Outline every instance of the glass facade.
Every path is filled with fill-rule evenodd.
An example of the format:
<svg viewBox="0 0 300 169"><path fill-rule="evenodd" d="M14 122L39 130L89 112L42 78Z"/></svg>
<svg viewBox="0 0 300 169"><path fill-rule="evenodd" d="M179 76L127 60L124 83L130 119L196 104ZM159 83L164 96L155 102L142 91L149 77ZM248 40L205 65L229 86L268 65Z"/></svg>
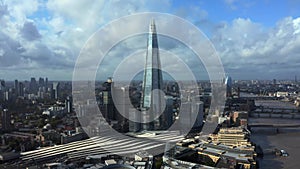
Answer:
<svg viewBox="0 0 300 169"><path fill-rule="evenodd" d="M161 90L163 89L163 80L162 76L161 65L159 55L158 42L155 23L154 24L154 20L152 20L150 24L149 31L148 41L147 46L146 60L145 65L143 81L143 87L141 105L141 109L144 110L148 110L149 114L147 116L151 117L156 117L156 115L160 114L161 109L162 105L161 105L164 98L161 98L161 97L160 93L156 91L155 93L154 89ZM158 125L160 124L155 124Z"/></svg>

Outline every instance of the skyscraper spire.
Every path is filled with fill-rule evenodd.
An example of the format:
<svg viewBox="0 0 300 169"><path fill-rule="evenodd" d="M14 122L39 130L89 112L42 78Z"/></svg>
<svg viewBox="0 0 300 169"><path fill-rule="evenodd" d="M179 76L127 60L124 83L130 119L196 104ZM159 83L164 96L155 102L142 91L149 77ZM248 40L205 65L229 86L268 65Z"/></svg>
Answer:
<svg viewBox="0 0 300 169"><path fill-rule="evenodd" d="M156 33L156 28L154 19L152 19L149 27L149 33Z"/></svg>
<svg viewBox="0 0 300 169"><path fill-rule="evenodd" d="M147 47L146 60L144 72L143 83L142 97L141 104L141 110L144 111L148 110L148 114L141 118L151 118L151 119L161 113L162 109L162 103L163 99L158 91L163 89L163 80L162 76L160 59L159 54L158 43L155 23L153 18L150 23ZM146 126L145 131L146 129L147 128L151 128L153 127Z"/></svg>

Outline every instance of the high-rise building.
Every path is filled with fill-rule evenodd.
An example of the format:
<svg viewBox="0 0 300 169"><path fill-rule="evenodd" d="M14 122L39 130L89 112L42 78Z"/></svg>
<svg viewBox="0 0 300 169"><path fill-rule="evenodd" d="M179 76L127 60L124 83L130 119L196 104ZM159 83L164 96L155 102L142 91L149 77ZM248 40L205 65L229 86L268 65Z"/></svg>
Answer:
<svg viewBox="0 0 300 169"><path fill-rule="evenodd" d="M163 80L161 68L161 64L159 54L158 42L156 28L154 20L152 20L150 24L149 31L147 47L146 60L143 79L143 85L141 101L141 112L142 110L141 121L145 124L141 125L143 130L147 130L158 129L160 126L160 119L153 120L155 121L148 123L144 123L151 121L161 113L163 107L162 104L164 100L159 91L163 89Z"/></svg>
<svg viewBox="0 0 300 169"><path fill-rule="evenodd" d="M38 90L37 97L43 99L44 99L44 92L43 87L39 87Z"/></svg>
<svg viewBox="0 0 300 169"><path fill-rule="evenodd" d="M129 121L129 131L132 132L137 132L141 130L141 123L137 122L141 119L141 113L137 110L134 108L130 108L129 111L129 117L130 119L134 119L134 121Z"/></svg>
<svg viewBox="0 0 300 169"><path fill-rule="evenodd" d="M45 84L44 79L45 78L41 78L40 76L39 80L38 84L39 82L39 87L44 87Z"/></svg>
<svg viewBox="0 0 300 169"><path fill-rule="evenodd" d="M58 99L59 97L59 82L53 82L52 90L51 97L52 95L52 99Z"/></svg>
<svg viewBox="0 0 300 169"><path fill-rule="evenodd" d="M226 90L226 97L231 97L232 95L232 80L230 76L227 76L225 80Z"/></svg>
<svg viewBox="0 0 300 169"><path fill-rule="evenodd" d="M273 85L276 85L277 84L277 80L275 79L273 79Z"/></svg>
<svg viewBox="0 0 300 169"><path fill-rule="evenodd" d="M4 80L0 80L0 90L4 91L5 89L5 81Z"/></svg>
<svg viewBox="0 0 300 169"><path fill-rule="evenodd" d="M8 90L4 92L4 100L7 101L11 100L12 96L10 95L12 94L11 90Z"/></svg>
<svg viewBox="0 0 300 169"><path fill-rule="evenodd" d="M46 76L45 81L45 86L47 90L48 84L48 78Z"/></svg>
<svg viewBox="0 0 300 169"><path fill-rule="evenodd" d="M19 84L18 80L15 80L14 85L15 92L16 96L19 96Z"/></svg>
<svg viewBox="0 0 300 169"><path fill-rule="evenodd" d="M193 115L196 116L196 119L194 123L193 128L197 128L197 129L202 127L203 123L204 115L203 110L203 106L204 106L203 102L199 101L195 101L194 99L193 103L191 113L195 114Z"/></svg>
<svg viewBox="0 0 300 169"><path fill-rule="evenodd" d="M32 76L29 86L29 92L33 94L37 94L38 90L38 86L35 78L33 77Z"/></svg>
<svg viewBox="0 0 300 169"><path fill-rule="evenodd" d="M203 102L195 100L191 101L189 101L182 103L180 109L180 113L181 113L179 117L181 125L181 129L184 131L189 131L190 128L198 128L202 127L203 123L203 114L204 116L203 109Z"/></svg>
<svg viewBox="0 0 300 169"><path fill-rule="evenodd" d="M194 118L190 116L192 115L191 112L192 103L190 102L183 102L185 103L181 103L180 112L179 116L180 124L181 128L179 128L183 131L189 131L191 123L192 123L193 119Z"/></svg>
<svg viewBox="0 0 300 169"><path fill-rule="evenodd" d="M1 116L1 120L2 130L10 130L11 128L11 124L10 126L11 122L10 124L11 119L10 112L9 113L8 109L4 109L0 108Z"/></svg>
<svg viewBox="0 0 300 169"><path fill-rule="evenodd" d="M5 88L5 81L4 80L0 80L0 100L4 100L4 93L6 89Z"/></svg>
<svg viewBox="0 0 300 169"><path fill-rule="evenodd" d="M163 114L161 116L161 129L167 129L173 124L174 120L174 97L172 96L165 96L166 107Z"/></svg>
<svg viewBox="0 0 300 169"><path fill-rule="evenodd" d="M24 84L21 82L19 82L18 89L19 96L22 96L23 98L24 94Z"/></svg>
<svg viewBox="0 0 300 169"><path fill-rule="evenodd" d="M66 100L65 101L65 108L67 111L67 113L71 113L73 109L72 105L73 107L72 103L73 105L72 101L72 97L68 96Z"/></svg>
<svg viewBox="0 0 300 169"><path fill-rule="evenodd" d="M115 120L115 109L112 97L112 93L111 93L113 86L113 82L111 78L108 78L106 82L103 84L104 90L102 92L102 102L101 111L105 119L110 123L110 121Z"/></svg>
<svg viewBox="0 0 300 169"><path fill-rule="evenodd" d="M115 111L115 118L118 123L118 125L115 129L120 132L128 132L129 127L129 123L127 118L125 117L129 117L129 115L130 101L126 98L129 97L125 94L129 93L129 88L128 86L126 87L122 87L120 88L114 87L112 93L114 99Z"/></svg>

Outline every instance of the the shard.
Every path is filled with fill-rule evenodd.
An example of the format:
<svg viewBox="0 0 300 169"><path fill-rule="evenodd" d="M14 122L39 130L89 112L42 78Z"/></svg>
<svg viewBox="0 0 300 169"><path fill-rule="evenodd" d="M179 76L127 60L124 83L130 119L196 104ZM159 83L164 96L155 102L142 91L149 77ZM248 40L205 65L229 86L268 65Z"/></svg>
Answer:
<svg viewBox="0 0 300 169"><path fill-rule="evenodd" d="M142 129L145 130L158 129L160 125L159 118L154 118L159 116L162 112L164 107L162 104L165 100L159 91L163 91L163 80L161 68L161 64L159 54L158 42L156 28L154 20L152 20L149 27L149 31L147 45L147 49L145 66L144 70L142 94L141 106L142 114L142 121L149 121L149 118L156 119L151 122L143 125Z"/></svg>

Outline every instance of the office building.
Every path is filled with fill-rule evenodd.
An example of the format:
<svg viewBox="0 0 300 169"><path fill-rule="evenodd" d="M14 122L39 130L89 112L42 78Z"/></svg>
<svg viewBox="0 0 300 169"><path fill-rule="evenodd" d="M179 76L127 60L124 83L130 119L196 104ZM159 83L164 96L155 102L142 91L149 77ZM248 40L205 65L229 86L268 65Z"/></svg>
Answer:
<svg viewBox="0 0 300 169"><path fill-rule="evenodd" d="M24 84L21 82L19 82L18 88L18 92L19 96L22 96L23 98L24 94Z"/></svg>
<svg viewBox="0 0 300 169"><path fill-rule="evenodd" d="M102 100L102 105L100 109L102 114L108 123L109 123L113 120L116 120L116 114L114 105L112 97L112 91L111 93L113 86L113 82L111 78L108 78L106 82L102 85L104 89L103 90L101 94Z"/></svg>
<svg viewBox="0 0 300 169"><path fill-rule="evenodd" d="M16 97L17 96L19 96L19 84L18 80L15 80L14 83L14 88Z"/></svg>
<svg viewBox="0 0 300 169"><path fill-rule="evenodd" d="M200 101L194 101L194 103L192 105L192 113L194 113L196 117L196 119L194 123L193 128L201 128L203 124L204 112L203 113L204 108L203 110L204 103Z"/></svg>
<svg viewBox="0 0 300 169"><path fill-rule="evenodd" d="M132 132L137 132L141 130L142 124L137 121L139 121L141 117L141 113L137 110L134 108L130 108L129 111L129 119L134 119L133 121L129 121L129 131Z"/></svg>
<svg viewBox="0 0 300 169"><path fill-rule="evenodd" d="M59 82L53 82L52 90L52 94L51 92L52 99L56 99L56 101L59 97Z"/></svg>
<svg viewBox="0 0 300 169"><path fill-rule="evenodd" d="M129 128L129 122L127 118L129 117L129 110L131 103L129 99L129 94L128 96L129 91L129 87L124 87L118 88L114 87L114 89L112 93L114 99L115 111L115 120L116 120L118 125L114 128L117 130L121 132L128 132Z"/></svg>
<svg viewBox="0 0 300 169"><path fill-rule="evenodd" d="M35 78L33 77L32 76L29 86L29 92L32 94L37 94L38 90L38 86Z"/></svg>
<svg viewBox="0 0 300 169"><path fill-rule="evenodd" d="M12 98L11 95L11 91L5 91L4 94L4 100L7 101L11 99Z"/></svg>
<svg viewBox="0 0 300 169"><path fill-rule="evenodd" d="M48 78L46 76L45 81L45 86L47 90L48 87Z"/></svg>
<svg viewBox="0 0 300 169"><path fill-rule="evenodd" d="M37 94L38 98L44 99L44 92L43 87L39 87L38 89L38 93Z"/></svg>
<svg viewBox="0 0 300 169"><path fill-rule="evenodd" d="M231 97L232 95L232 80L230 76L227 76L225 80L226 90L226 97Z"/></svg>
<svg viewBox="0 0 300 169"><path fill-rule="evenodd" d="M198 128L202 127L203 123L203 114L204 116L203 109L203 102L199 101L189 101L181 104L180 111L179 119L180 121L182 131L188 131L192 128Z"/></svg>
<svg viewBox="0 0 300 169"><path fill-rule="evenodd" d="M4 80L0 80L0 100L4 100L4 93L6 89L5 88L5 81Z"/></svg>
<svg viewBox="0 0 300 169"><path fill-rule="evenodd" d="M5 89L5 81L4 80L0 80L0 90L4 91Z"/></svg>
<svg viewBox="0 0 300 169"><path fill-rule="evenodd" d="M4 109L0 108L1 116L1 120L2 130L10 130L11 128L11 120L10 111L9 113L8 109Z"/></svg>
<svg viewBox="0 0 300 169"><path fill-rule="evenodd" d="M151 120L158 115L161 114L163 106L162 107L163 98L158 91L163 89L163 80L159 55L158 42L156 28L154 20L152 20L150 24L149 31L147 47L146 60L144 71L142 90L141 104L141 108L142 114L141 121L143 124L142 130L148 130L159 129L160 125L161 119L157 119L153 121Z"/></svg>
<svg viewBox="0 0 300 169"><path fill-rule="evenodd" d="M38 84L39 82L39 87L44 87L45 83L44 78L41 78L40 76L39 80Z"/></svg>
<svg viewBox="0 0 300 169"><path fill-rule="evenodd" d="M66 100L65 101L65 108L67 112L67 113L71 113L73 109L73 105L71 104L73 104L72 99L72 97L68 96Z"/></svg>
<svg viewBox="0 0 300 169"><path fill-rule="evenodd" d="M161 116L161 129L167 129L173 124L175 116L174 118L174 110L175 112L174 107L174 98L171 96L165 96L166 107L163 114Z"/></svg>

